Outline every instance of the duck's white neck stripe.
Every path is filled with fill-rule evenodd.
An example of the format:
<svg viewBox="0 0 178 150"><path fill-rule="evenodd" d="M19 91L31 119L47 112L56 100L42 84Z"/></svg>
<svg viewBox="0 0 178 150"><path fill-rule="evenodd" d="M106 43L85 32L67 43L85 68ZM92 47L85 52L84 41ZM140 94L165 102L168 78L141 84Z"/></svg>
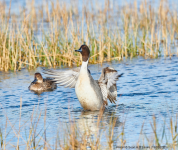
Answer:
<svg viewBox="0 0 178 150"><path fill-rule="evenodd" d="M88 59L85 63L85 61L82 61L81 69L87 69L88 61Z"/></svg>

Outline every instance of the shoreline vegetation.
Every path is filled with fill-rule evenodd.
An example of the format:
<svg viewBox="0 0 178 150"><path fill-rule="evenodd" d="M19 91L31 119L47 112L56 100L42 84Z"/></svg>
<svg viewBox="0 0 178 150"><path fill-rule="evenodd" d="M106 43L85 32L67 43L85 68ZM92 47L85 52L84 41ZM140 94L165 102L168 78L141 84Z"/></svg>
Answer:
<svg viewBox="0 0 178 150"><path fill-rule="evenodd" d="M48 131L48 127L50 123L49 119L50 119L47 115L48 112L45 106L45 110L39 109L39 106L34 106L33 110L30 116L26 118L26 121L21 119L24 115L22 112L22 99L20 99L19 112L19 117L15 122L11 122L7 115L5 113L5 122L1 125L0 130L0 148L3 150L10 149L14 148L18 150L21 149L46 149L54 149L56 150L61 149L66 150L73 149L124 149L130 148L155 149L177 149L177 116L170 116L168 120L164 120L164 125L160 128L158 128L157 121L156 117L153 114L153 119L149 122L153 132L148 135L144 132L145 121L141 126L139 137L134 145L129 145L129 142L127 142L127 137L125 137L125 124L126 120L123 122L118 121L118 117L113 114L111 116L107 116L106 112L103 112L103 110L95 112L81 112L82 117L75 120L69 112L69 118L68 123L64 124L59 120L58 125L55 130L56 136L52 137L48 137L47 134L49 135ZM105 116L110 118L106 124L103 119ZM106 141L102 142L102 137L106 137ZM117 130L117 135L115 134L115 130ZM158 132L162 132L159 135ZM60 130L63 131L61 134Z"/></svg>
<svg viewBox="0 0 178 150"><path fill-rule="evenodd" d="M159 56L170 57L177 54L178 27L177 12L176 6L170 6L168 1L161 0L155 7L154 4L147 1L143 1L138 4L136 0L131 4L127 3L123 6L111 5L111 0L106 0L103 7L97 7L97 2L90 1L86 2L83 2L81 9L79 9L79 2L62 3L62 4L55 0L52 2L43 1L42 5L36 6L35 0L27 2L26 8L17 8L20 13L11 12L11 4L8 6L4 3L0 1L0 71L6 71L11 70L16 71L24 68L33 69L39 66L48 67L64 66L69 67L81 64L81 56L77 54L73 51L79 48L79 46L85 43L89 46L91 53L89 63L102 63L106 61L114 61L112 60L122 61L123 59L132 58L137 56L141 56L145 58L158 58Z"/></svg>

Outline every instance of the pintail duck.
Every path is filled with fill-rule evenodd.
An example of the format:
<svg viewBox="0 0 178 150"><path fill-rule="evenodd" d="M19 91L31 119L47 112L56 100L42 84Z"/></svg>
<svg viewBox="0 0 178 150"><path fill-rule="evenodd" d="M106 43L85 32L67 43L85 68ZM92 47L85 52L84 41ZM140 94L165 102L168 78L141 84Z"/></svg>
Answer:
<svg viewBox="0 0 178 150"><path fill-rule="evenodd" d="M52 90L57 88L57 86L55 82L56 81L54 81L50 78L43 79L41 74L39 73L35 73L34 77L34 81L32 82L28 88L29 88L29 90L35 91L39 92L40 91Z"/></svg>
<svg viewBox="0 0 178 150"><path fill-rule="evenodd" d="M73 88L75 88L75 91L78 99L80 103L84 110L90 110L92 111L99 110L105 106L108 105L107 100L108 99L109 99L111 103L115 103L117 96L117 91L116 82L123 74L118 75L117 71L112 68L108 67L102 69L102 72L100 77L99 80L94 80L92 77L88 68L88 61L90 53L90 51L87 45L82 45L79 50L75 50L76 52L80 52L82 56L82 63L81 67L78 67L71 70L62 71L52 70L44 70L44 74L45 73L52 76L53 80L58 84L62 86Z"/></svg>

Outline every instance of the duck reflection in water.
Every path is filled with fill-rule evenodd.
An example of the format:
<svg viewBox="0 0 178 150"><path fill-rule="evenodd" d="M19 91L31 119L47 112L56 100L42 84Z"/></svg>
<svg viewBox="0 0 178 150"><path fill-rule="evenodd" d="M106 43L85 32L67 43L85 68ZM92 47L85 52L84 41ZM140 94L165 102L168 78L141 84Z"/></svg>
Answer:
<svg viewBox="0 0 178 150"><path fill-rule="evenodd" d="M107 111L106 108L104 112L103 110L97 111L84 111L80 112L81 114L71 122L75 122L73 125L72 123L70 129L72 130L68 133L72 133L72 138L70 139L74 147L80 149L82 145L82 147L92 148L92 147L94 143L95 149L97 146L97 144L101 149L104 148L104 149L109 146L112 149L117 143L118 138L118 134L120 131L120 127L122 128L123 125L124 124L119 121L119 115L117 111L111 109ZM100 142L100 140L102 140L107 141L106 144L102 145L98 145ZM112 136L111 143L108 143L108 140L111 140L107 138L110 137ZM72 113L76 114L79 111L73 111Z"/></svg>
<svg viewBox="0 0 178 150"><path fill-rule="evenodd" d="M112 127L116 128L114 130L118 127L122 125L122 124L119 120L119 116L116 112L112 112L108 111L105 109L106 110L94 111L82 111L81 114L77 120L77 126L79 127L80 131L88 135L94 135L99 134L101 130L106 130L108 128Z"/></svg>

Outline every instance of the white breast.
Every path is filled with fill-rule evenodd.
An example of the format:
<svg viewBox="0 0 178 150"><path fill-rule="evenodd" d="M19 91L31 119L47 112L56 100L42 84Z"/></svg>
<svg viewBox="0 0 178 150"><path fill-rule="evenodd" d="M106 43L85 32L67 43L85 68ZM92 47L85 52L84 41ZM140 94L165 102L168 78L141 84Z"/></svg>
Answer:
<svg viewBox="0 0 178 150"><path fill-rule="evenodd" d="M97 95L100 94L102 93L96 89L92 86L90 85L92 84L91 82L95 80L91 80L91 77L86 67L87 67L85 63L87 62L83 62L82 65L80 72L80 74L75 87L75 91L77 96L80 103L84 109L85 110L99 110L103 105L102 95Z"/></svg>

